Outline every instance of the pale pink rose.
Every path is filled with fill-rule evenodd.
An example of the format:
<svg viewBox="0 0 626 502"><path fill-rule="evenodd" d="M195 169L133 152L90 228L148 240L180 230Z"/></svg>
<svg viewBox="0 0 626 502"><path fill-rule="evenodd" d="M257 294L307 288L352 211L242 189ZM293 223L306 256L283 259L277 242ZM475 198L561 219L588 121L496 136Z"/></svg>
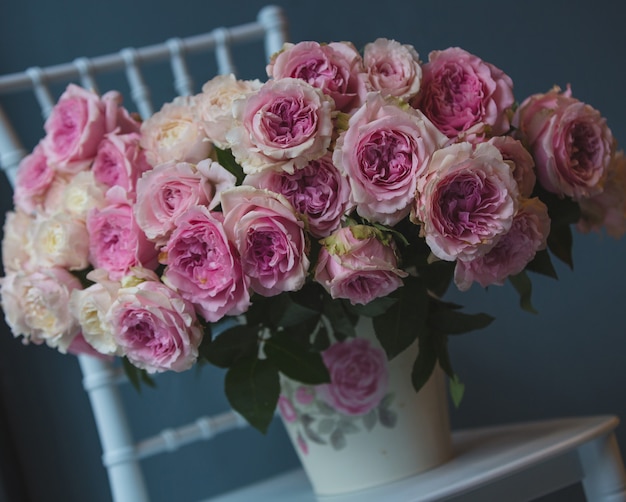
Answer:
<svg viewBox="0 0 626 502"><path fill-rule="evenodd" d="M16 208L16 211L8 211L5 215L5 221L3 229L2 250L2 261L5 272L32 271L36 264L33 260L32 238L32 234L35 223L35 217L31 216Z"/></svg>
<svg viewBox="0 0 626 502"><path fill-rule="evenodd" d="M305 41L295 44L286 43L280 52L276 53L267 67L268 76L275 79L292 78L298 78L321 90L332 98L337 109L344 112L349 112L361 104L366 92L362 57L350 42L334 42L327 44L321 44L311 41Z"/></svg>
<svg viewBox="0 0 626 502"><path fill-rule="evenodd" d="M422 67L423 73L421 90L412 105L421 110L448 138L473 141L480 141L484 136L500 135L505 133L510 129L509 112L514 103L513 86L511 78L495 66L456 46L442 51L434 51L429 54L429 62Z"/></svg>
<svg viewBox="0 0 626 502"><path fill-rule="evenodd" d="M226 138L226 133L234 126L234 120L232 106L234 101L258 90L262 85L259 80L237 80L233 74L217 76L205 83L202 88L202 92L194 97L196 105L195 110L197 118L203 127L208 138L219 148L224 149L231 147Z"/></svg>
<svg viewBox="0 0 626 502"><path fill-rule="evenodd" d="M197 206L190 209L178 219L177 226L161 254L161 260L166 266L163 276L164 282L179 292L182 297L191 302L202 317L209 322L217 321L226 315L238 315L244 313L250 305L250 298L246 279L243 275L240 260L232 244L228 241L222 225L220 213L211 213L206 207Z"/></svg>
<svg viewBox="0 0 626 502"><path fill-rule="evenodd" d="M21 160L17 173L13 199L15 206L23 211L27 213L33 213L41 207L45 199L47 193L55 177L55 171L49 164L41 146L39 144L32 152Z"/></svg>
<svg viewBox="0 0 626 502"><path fill-rule="evenodd" d="M150 170L151 166L147 161L144 150L140 148L139 144L141 136L138 132L127 134L107 134L100 144L92 168L95 180L107 187L120 186L129 194L134 194L136 182L144 172Z"/></svg>
<svg viewBox="0 0 626 502"><path fill-rule="evenodd" d="M117 342L122 352L132 364L151 373L167 371L183 371L192 367L198 356L198 347L202 339L203 334L191 303L185 300L177 293L165 285L157 281L144 281L133 287L121 288L107 315L108 321L112 327Z"/></svg>
<svg viewBox="0 0 626 502"><path fill-rule="evenodd" d="M99 183L95 180L93 170L88 171L83 171L75 175L68 181L62 181L55 183L49 192L45 205L47 214L53 214L60 211L64 212L85 223L90 210L97 208L103 208L106 204L106 186Z"/></svg>
<svg viewBox="0 0 626 502"><path fill-rule="evenodd" d="M468 290L474 281L485 287L492 285L502 285L508 277L522 272L526 266L535 256L537 251L545 249L548 235L550 231L550 221L546 205L537 198L523 200L510 229L489 252L470 261L456 261L454 280L459 290L464 291Z"/></svg>
<svg viewBox="0 0 626 502"><path fill-rule="evenodd" d="M291 423L297 420L297 414L295 409L293 405L289 399L282 395L278 399L277 407L282 417L286 422Z"/></svg>
<svg viewBox="0 0 626 502"><path fill-rule="evenodd" d="M394 96L404 100L408 100L417 94L420 89L422 74L419 56L413 46L400 44L396 41L383 38L379 38L365 46L363 58L369 86L372 90L379 91L384 95Z"/></svg>
<svg viewBox="0 0 626 502"><path fill-rule="evenodd" d="M212 209L219 205L219 191L235 185L235 178L220 165L210 160L205 160L197 165L181 162L170 162L162 164L147 172L137 181L137 201L134 207L135 216L137 223L149 239L153 240L158 246L163 246L177 225L177 221L189 208L199 205L205 205Z"/></svg>
<svg viewBox="0 0 626 502"><path fill-rule="evenodd" d="M606 180L602 192L590 198L580 199L581 218L578 224L578 229L583 232L599 231L604 227L608 234L615 238L621 238L626 232L626 158L623 151L618 151L613 157L609 166Z"/></svg>
<svg viewBox="0 0 626 502"><path fill-rule="evenodd" d="M419 183L412 219L422 225L422 232L434 255L444 260L470 260L487 253L510 228L518 208L519 190L511 169L495 146L485 143L474 145L467 143L458 143L439 150L433 154L427 175Z"/></svg>
<svg viewBox="0 0 626 502"><path fill-rule="evenodd" d="M237 125L227 133L226 137L231 146L233 155L246 174L272 168L290 170L301 167L310 161L319 158L327 152L333 131L333 102L319 90L299 79L286 78L279 80L270 80L263 85L260 90L234 102L233 111Z"/></svg>
<svg viewBox="0 0 626 502"><path fill-rule="evenodd" d="M44 343L65 353L72 340L79 333L79 324L71 314L68 307L71 290L81 288L79 280L66 270L59 268L48 268L29 273L11 273L0 280L0 292L2 300L2 307L5 313L5 319L14 336L23 336L25 343L31 342L37 344Z"/></svg>
<svg viewBox="0 0 626 502"><path fill-rule="evenodd" d="M97 95L71 83L58 100L44 126L46 133L41 145L50 165L55 169L62 172L73 174L88 168L96 154L99 143L106 132L106 125L105 106Z"/></svg>
<svg viewBox="0 0 626 502"><path fill-rule="evenodd" d="M108 205L100 209L95 209L90 212L87 219L87 229L89 233L89 251L90 261L95 268L102 268L108 271L112 279L121 279L132 267L143 266L153 269L157 264L157 251L153 243L149 241L136 222L131 203L125 199L126 194L121 187L113 187L107 193Z"/></svg>
<svg viewBox="0 0 626 502"><path fill-rule="evenodd" d="M143 122L141 126L141 145L146 151L146 157L152 166L171 161L197 163L209 157L213 146L207 138L203 127L195 118L193 97L177 97L172 102L164 104L161 109Z"/></svg>
<svg viewBox="0 0 626 502"><path fill-rule="evenodd" d="M520 196L528 198L530 197L534 189L536 181L535 166L533 157L523 145L520 141L510 136L498 136L490 139L488 142L496 147L501 153L504 160L511 163L513 170L513 174L518 184Z"/></svg>
<svg viewBox="0 0 626 502"><path fill-rule="evenodd" d="M348 299L353 304L366 304L377 298L386 296L403 285L402 278L408 274L398 268L397 256L391 244L387 245L379 240L377 231L373 227L359 225L341 228L323 241L324 247L320 250L314 278L328 291L332 298Z"/></svg>
<svg viewBox="0 0 626 502"><path fill-rule="evenodd" d="M87 355L101 359L107 361L112 362L113 358L111 356L107 356L95 350L85 339L82 333L80 331L74 338L67 349L67 353L72 354L78 356L83 355Z"/></svg>
<svg viewBox="0 0 626 502"><path fill-rule="evenodd" d="M222 209L225 216L224 227L229 240L233 242L241 257L243 273L250 278L251 287L254 291L265 296L273 296L285 291L296 291L304 285L310 262L306 254L306 241L303 222L299 220L294 209L284 197L271 191L245 186L240 186L222 193Z"/></svg>
<svg viewBox="0 0 626 502"><path fill-rule="evenodd" d="M350 182L353 200L360 215L369 220L393 226L409 214L419 177L423 175L433 152L445 144L446 139L420 112L408 107L400 107L396 101L382 97L379 93L370 93L364 105L353 114L348 123L348 128L337 141L333 155L334 164L345 172Z"/></svg>
<svg viewBox="0 0 626 502"><path fill-rule="evenodd" d="M518 135L529 148L535 160L538 180L545 189L558 195L564 195L579 199L592 196L600 192L613 152L613 136L604 119L597 110L573 97L569 88L562 94L559 88L553 88L549 93L532 95L524 101L517 110L514 120Z"/></svg>
<svg viewBox="0 0 626 502"><path fill-rule="evenodd" d="M281 194L290 202L297 212L306 217L308 231L315 237L324 237L329 235L340 226L341 218L351 209L350 196L350 186L346 178L333 164L330 154L310 162L305 166L290 173L283 171L266 170L259 173L246 176L244 184L273 191Z"/></svg>
<svg viewBox="0 0 626 502"><path fill-rule="evenodd" d="M341 413L352 416L365 414L376 408L385 395L388 389L389 377L385 352L380 348L373 346L368 340L360 338L351 338L341 342L335 343L322 353L323 360L328 369L331 379L331 383L317 386L317 393L328 405Z"/></svg>
<svg viewBox="0 0 626 502"><path fill-rule="evenodd" d="M74 290L71 295L69 309L80 324L84 339L96 352L107 355L123 355L113 334L112 327L108 322L106 316L121 286L118 282L108 281L104 283L97 282L82 290Z"/></svg>
<svg viewBox="0 0 626 502"><path fill-rule="evenodd" d="M59 267L71 270L83 270L89 265L89 235L84 222L73 217L67 213L58 212L50 216L37 215L32 230L32 248L33 258L40 267Z"/></svg>
<svg viewBox="0 0 626 502"><path fill-rule="evenodd" d="M123 135L131 133L137 133L140 131L141 121L139 117L135 115L131 115L122 105L123 101L123 96L117 91L110 91L102 95L101 100L104 106L104 111L106 119L106 132Z"/></svg>

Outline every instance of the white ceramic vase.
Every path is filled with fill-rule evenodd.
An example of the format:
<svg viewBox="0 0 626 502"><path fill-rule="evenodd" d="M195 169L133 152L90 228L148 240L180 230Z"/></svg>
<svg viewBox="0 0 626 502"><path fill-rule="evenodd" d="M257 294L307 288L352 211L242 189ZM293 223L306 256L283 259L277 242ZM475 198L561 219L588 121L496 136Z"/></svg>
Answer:
<svg viewBox="0 0 626 502"><path fill-rule="evenodd" d="M417 343L389 362L376 339L370 319L361 318L357 326L357 337L333 344L323 355L331 374L332 384L319 386L306 386L287 379L283 380L279 408L284 423L305 470L317 495L332 495L365 489L414 475L432 468L448 460L452 455L447 397L443 372L438 367L424 387L417 394L411 384L412 366L417 354Z"/></svg>

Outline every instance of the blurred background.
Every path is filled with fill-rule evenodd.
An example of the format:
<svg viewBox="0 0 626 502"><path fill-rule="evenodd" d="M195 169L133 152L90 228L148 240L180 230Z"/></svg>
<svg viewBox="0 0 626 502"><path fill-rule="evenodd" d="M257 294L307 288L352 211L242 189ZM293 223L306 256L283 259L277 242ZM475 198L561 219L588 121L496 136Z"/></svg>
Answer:
<svg viewBox="0 0 626 502"><path fill-rule="evenodd" d="M468 293L450 292L449 299L465 304L470 312L486 311L497 318L490 328L451 339L452 361L467 389L462 405L450 413L454 428L570 416L614 414L626 419L626 239L618 241L601 234L574 235L574 272L557 263L559 281L533 276L533 303L539 315L522 312L512 287L474 288ZM626 31L624 27L626 4L610 0L498 2L477 0L473 2L284 0L278 2L289 20L290 40L351 41L359 48L381 36L412 44L425 61L430 51L458 45L503 69L514 81L517 101L531 94L571 83L574 95L603 112L618 142L626 146ZM43 347L23 346L3 324L0 342L0 501L107 502L111 498L94 423L76 359ZM0 74L70 61L79 56L96 56L208 31L252 21L265 3L258 0L205 1L113 0L106 2L25 0L18 2L3 1L0 7ZM214 495L299 465L280 422L273 423L267 437L247 428L143 463L154 502L186 502ZM122 388L136 438L143 438L165 427L187 424L196 416L223 411L226 407L222 372L205 368L178 375L158 376L156 390L146 388L139 394L130 386ZM14 95L0 101L32 148L43 134L38 109L31 95ZM245 49L235 54L242 78L265 78L262 52ZM541 499L545 502L585 500L580 486L575 486ZM198 87L216 72L213 60L193 61ZM172 85L165 77L153 97L171 100ZM3 213L12 207L10 191L3 183L0 206ZM616 430L622 451L626 453L626 429L623 425ZM125 89L122 83L101 81L100 90Z"/></svg>

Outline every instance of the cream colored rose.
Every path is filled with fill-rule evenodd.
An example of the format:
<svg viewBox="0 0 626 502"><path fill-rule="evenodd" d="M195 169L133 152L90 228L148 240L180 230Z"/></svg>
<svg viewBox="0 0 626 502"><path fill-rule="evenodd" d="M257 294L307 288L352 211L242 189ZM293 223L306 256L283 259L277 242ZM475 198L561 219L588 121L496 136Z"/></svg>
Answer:
<svg viewBox="0 0 626 502"><path fill-rule="evenodd" d="M140 145L146 150L146 157L149 163L153 166L169 161L197 163L210 156L212 145L205 135L204 128L195 119L193 110L195 102L192 97L178 97L173 102L164 104L160 111L151 116L142 124Z"/></svg>
<svg viewBox="0 0 626 502"><path fill-rule="evenodd" d="M61 201L63 210L82 221L86 221L87 215L91 209L104 207L106 187L95 182L93 172L91 171L86 171L78 174L65 186L61 194Z"/></svg>
<svg viewBox="0 0 626 502"><path fill-rule="evenodd" d="M232 105L235 100L243 97L259 89L262 85L259 80L238 80L232 74L217 76L205 83L200 94L195 96L197 118L203 126L207 136L216 146L222 149L231 147L226 139L226 133L233 125L234 120L232 109Z"/></svg>
<svg viewBox="0 0 626 502"><path fill-rule="evenodd" d="M16 272L20 270L29 270L32 265L32 257L33 253L31 236L34 223L34 218L18 209L14 212L7 212L4 227L4 237L2 241L2 257L4 268L6 272Z"/></svg>
<svg viewBox="0 0 626 502"><path fill-rule="evenodd" d="M57 213L49 217L41 216L36 218L34 225L32 237L32 245L34 258L38 266L49 267L57 266L71 270L80 270L88 267L89 243L89 237L85 223L66 213Z"/></svg>

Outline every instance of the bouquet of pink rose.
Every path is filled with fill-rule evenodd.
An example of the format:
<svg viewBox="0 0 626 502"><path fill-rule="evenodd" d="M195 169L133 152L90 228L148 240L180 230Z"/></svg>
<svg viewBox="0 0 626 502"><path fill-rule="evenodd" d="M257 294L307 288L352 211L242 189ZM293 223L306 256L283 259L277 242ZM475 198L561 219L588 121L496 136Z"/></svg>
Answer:
<svg viewBox="0 0 626 502"><path fill-rule="evenodd" d="M571 265L571 224L585 231L604 227L616 237L626 230L626 163L600 113L559 88L529 97L516 107L511 79L503 71L458 47L432 52L424 64L412 46L380 38L359 52L349 43L289 43L271 59L266 83L219 76L206 83L199 95L177 98L141 124L122 107L117 93L98 96L71 84L60 98L45 125L46 136L21 164L15 189L15 211L7 214L2 252L6 276L1 281L2 306L14 335L64 351L84 351L123 358L130 376L192 367L200 358L227 369L225 391L232 405L260 430L267 428L279 398L279 374L311 385L332 385L324 357L332 329L335 339L352 337L358 316L371 317L379 341L390 359L417 341L420 350L413 369L413 386L419 391L437 364L458 384L447 353L447 336L486 326L493 318L484 314L467 314L442 298L451 280L461 290L511 281L520 294L522 306L532 311L528 270L556 277L550 255Z"/></svg>

